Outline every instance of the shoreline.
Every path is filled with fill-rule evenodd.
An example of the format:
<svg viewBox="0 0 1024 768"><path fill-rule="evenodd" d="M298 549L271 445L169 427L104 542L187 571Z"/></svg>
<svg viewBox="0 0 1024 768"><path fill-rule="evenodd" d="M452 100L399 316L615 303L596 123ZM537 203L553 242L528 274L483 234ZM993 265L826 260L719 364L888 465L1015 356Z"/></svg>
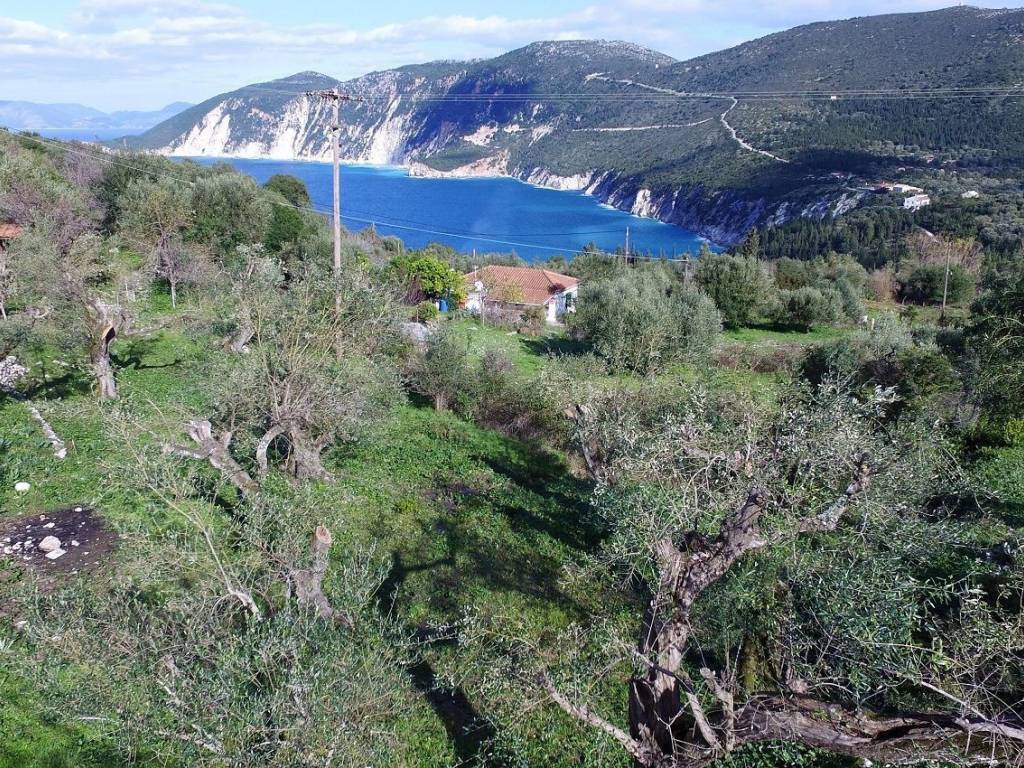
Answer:
<svg viewBox="0 0 1024 768"><path fill-rule="evenodd" d="M382 164L353 161L340 161L341 168L359 168L376 171L390 171L402 173L406 178L414 180L481 181L508 180L537 189L555 192L566 192L593 199L602 208L626 215L640 222L655 222L690 235L700 243L724 251L729 246L718 242L697 231L654 217L617 207L587 189L608 173L590 172L572 177L562 177L542 169L536 169L526 178L506 172L460 172L466 166L448 171L440 171L417 161L401 164ZM317 158L303 157L284 158L264 155L260 156L226 155L189 155L169 153L160 153L172 160L211 161L240 161L262 163L297 163L330 166L332 161ZM586 182L578 185L545 184L538 180L531 180L537 173L561 180Z"/></svg>

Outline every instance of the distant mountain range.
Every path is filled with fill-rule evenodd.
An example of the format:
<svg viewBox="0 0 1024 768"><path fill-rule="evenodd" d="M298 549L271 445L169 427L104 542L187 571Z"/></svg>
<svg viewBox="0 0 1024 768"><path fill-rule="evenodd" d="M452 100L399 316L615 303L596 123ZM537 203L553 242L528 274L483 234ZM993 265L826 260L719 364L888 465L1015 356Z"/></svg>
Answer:
<svg viewBox="0 0 1024 768"><path fill-rule="evenodd" d="M0 125L13 130L25 131L52 130L144 131L172 117L189 108L191 104L178 101L157 111L119 111L108 113L77 104L44 104L22 101L0 101Z"/></svg>
<svg viewBox="0 0 1024 768"><path fill-rule="evenodd" d="M1018 168L1024 166L1024 105L1004 91L1024 87L1024 11L958 7L934 12L878 16L807 25L684 62L630 43L595 41L541 42L486 61L430 63L370 74L344 83L312 71L222 94L181 112L129 142L134 147L170 154L329 159L329 105L305 94L310 90L337 87L360 100L343 107L342 152L347 161L407 165L422 175L507 175L553 187L584 190L617 207L685 226L721 242L733 242L753 225L847 211L863 197L847 174L878 178L957 167Z"/></svg>

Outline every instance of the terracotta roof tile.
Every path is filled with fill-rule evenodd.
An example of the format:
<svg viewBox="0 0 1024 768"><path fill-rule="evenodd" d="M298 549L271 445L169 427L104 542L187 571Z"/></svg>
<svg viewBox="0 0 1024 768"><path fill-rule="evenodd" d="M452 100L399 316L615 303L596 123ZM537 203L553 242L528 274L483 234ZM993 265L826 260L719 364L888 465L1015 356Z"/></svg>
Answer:
<svg viewBox="0 0 1024 768"><path fill-rule="evenodd" d="M474 290L475 283L480 280L487 288L487 295L494 301L531 306L542 306L557 294L578 285L579 281L575 278L547 270L535 268L490 265L467 274L464 278L470 291Z"/></svg>

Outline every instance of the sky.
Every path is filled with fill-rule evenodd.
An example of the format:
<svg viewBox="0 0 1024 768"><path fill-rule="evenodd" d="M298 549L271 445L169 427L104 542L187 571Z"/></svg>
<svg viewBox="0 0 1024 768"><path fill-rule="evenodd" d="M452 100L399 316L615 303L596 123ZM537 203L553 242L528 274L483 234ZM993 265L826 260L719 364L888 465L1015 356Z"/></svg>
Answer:
<svg viewBox="0 0 1024 768"><path fill-rule="evenodd" d="M55 0L0 0L0 100L79 103L101 109L157 109L173 101L197 102L247 84L312 69L344 80L371 71L432 60L490 57L537 40L584 38L630 40L683 60L803 23L882 13L929 10L952 5L952 0ZM1024 0L1003 0L999 5L1023 6Z"/></svg>

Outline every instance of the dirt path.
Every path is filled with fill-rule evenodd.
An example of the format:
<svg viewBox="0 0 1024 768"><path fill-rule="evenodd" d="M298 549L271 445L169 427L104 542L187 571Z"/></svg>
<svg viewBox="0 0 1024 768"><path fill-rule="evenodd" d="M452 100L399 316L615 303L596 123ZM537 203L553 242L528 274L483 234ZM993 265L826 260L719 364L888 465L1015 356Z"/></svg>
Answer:
<svg viewBox="0 0 1024 768"><path fill-rule="evenodd" d="M754 147L739 136L737 131L728 121L729 114L738 106L739 102L735 97L718 94L697 92L683 92L651 85L627 79L613 79L597 74L588 76L588 80L597 80L633 86L660 93L685 97L697 97L713 99L728 99L732 104L720 115L719 120L732 139L738 143L743 149L769 158L782 163L789 163L789 161L768 151Z"/></svg>
<svg viewBox="0 0 1024 768"><path fill-rule="evenodd" d="M757 148L744 141L738 134L735 128L727 121L727 117L738 104L738 100L734 97L729 97L733 103L721 114L720 121L723 126L729 133L734 140L743 148L747 150L767 157L782 163L789 163L789 161L768 151Z"/></svg>

